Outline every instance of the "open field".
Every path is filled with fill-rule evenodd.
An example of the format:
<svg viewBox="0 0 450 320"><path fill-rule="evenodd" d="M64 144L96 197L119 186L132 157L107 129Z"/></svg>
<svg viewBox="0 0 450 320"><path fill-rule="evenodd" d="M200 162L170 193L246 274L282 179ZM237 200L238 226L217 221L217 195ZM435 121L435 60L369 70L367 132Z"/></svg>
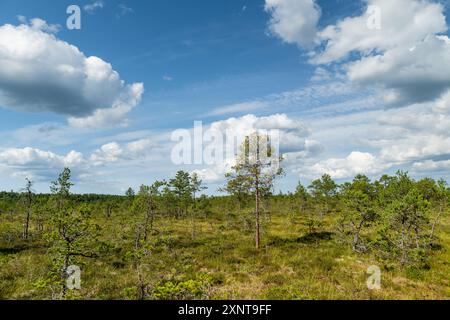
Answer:
<svg viewBox="0 0 450 320"><path fill-rule="evenodd" d="M177 217L156 214L143 253L134 256L136 227L142 216L129 211L128 199L115 197L116 205L113 210L104 209L111 199L103 198L90 201L93 223L98 226L94 257L77 257L71 262L81 267L81 290L68 291L66 299L140 299L139 291L144 287L145 299L450 299L450 275L450 218L443 219L437 230L439 245L430 250L426 265L400 267L396 261L381 259L375 250L362 253L353 252L351 247L341 242L341 237L337 231L339 213L333 212L326 215L320 228L310 234L305 216L292 210L290 197L286 196L276 196L266 203L271 213L262 215L262 243L260 251L255 250L251 210L235 213L235 200L231 198L210 198L208 211L193 218L186 216ZM2 212L0 218L0 299L54 299L59 291L57 282L52 282L49 272L54 265L51 242L36 229L36 220L32 219L29 240L22 240L22 215ZM366 282L368 277L367 270L372 264L381 267L381 290L368 290ZM44 224L44 231L50 226Z"/></svg>

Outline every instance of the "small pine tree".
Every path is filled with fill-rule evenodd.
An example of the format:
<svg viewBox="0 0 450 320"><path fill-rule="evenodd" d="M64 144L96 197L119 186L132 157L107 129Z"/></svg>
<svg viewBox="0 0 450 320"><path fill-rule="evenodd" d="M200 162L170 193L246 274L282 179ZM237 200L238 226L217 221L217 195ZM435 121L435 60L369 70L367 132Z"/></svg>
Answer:
<svg viewBox="0 0 450 320"><path fill-rule="evenodd" d="M25 199L24 198L25 206L25 215L23 225L23 238L27 240L29 237L29 231L31 215L33 208L34 193L32 188L33 184L33 182L27 178L26 181L26 186L24 189L24 194L23 192Z"/></svg>
<svg viewBox="0 0 450 320"><path fill-rule="evenodd" d="M367 250L367 249L361 240L361 234L364 228L370 226L371 223L375 221L378 216L375 205L376 203L376 195L374 187L369 178L363 175L359 175L354 178L353 183L349 183L343 186L341 195L344 206L344 210L342 212L342 224L344 228L352 237L351 245L353 250L357 252L362 252Z"/></svg>
<svg viewBox="0 0 450 320"><path fill-rule="evenodd" d="M189 173L184 171L178 171L175 177L169 181L169 185L172 190L174 195L175 195L177 207L177 217L185 216L192 201L192 193L191 178Z"/></svg>
<svg viewBox="0 0 450 320"><path fill-rule="evenodd" d="M194 240L196 233L195 221L198 209L197 206L197 194L202 191L206 190L206 187L202 185L203 183L201 179L199 177L197 173L193 173L190 178L190 186L192 198L192 202L191 223L191 228L192 228L191 232L192 240L193 238Z"/></svg>
<svg viewBox="0 0 450 320"><path fill-rule="evenodd" d="M240 147L239 153L236 159L236 165L232 167L233 172L227 173L228 184L226 189L233 190L228 186L239 186L238 189L242 188L247 189L254 195L255 203L255 246L258 251L261 245L261 216L262 200L266 195L270 193L273 187L275 179L283 174L283 170L280 165L283 160L282 156L277 156L268 136L261 135L256 132L248 136Z"/></svg>
<svg viewBox="0 0 450 320"><path fill-rule="evenodd" d="M52 194L52 198L54 205L51 220L52 230L44 236L51 245L50 252L53 257L54 270L50 273L52 279L52 283L60 288L60 292L59 297L65 299L68 289L66 283L69 275L68 272L69 267L74 263L76 258L83 257L90 258L97 257L94 249L99 229L100 228L91 221L91 212L86 205L78 205L71 202L70 194L70 190L73 185L71 181L71 169L65 168L61 173L56 181L53 182L51 188Z"/></svg>
<svg viewBox="0 0 450 320"><path fill-rule="evenodd" d="M407 173L403 172L398 172L395 178L390 181L386 188L386 199L390 199L385 205L386 209L383 214L383 226L380 232L383 240L386 245L385 249L399 260L402 267L404 266L423 262L426 257L427 242L425 238L428 232L431 208L431 202L426 199L415 181L411 179Z"/></svg>

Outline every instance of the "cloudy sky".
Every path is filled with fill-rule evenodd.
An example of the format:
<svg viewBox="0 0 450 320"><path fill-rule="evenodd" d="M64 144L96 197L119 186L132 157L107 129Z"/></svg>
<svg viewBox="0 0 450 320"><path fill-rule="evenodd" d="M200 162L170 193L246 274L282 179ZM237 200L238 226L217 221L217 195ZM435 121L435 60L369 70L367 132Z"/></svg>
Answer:
<svg viewBox="0 0 450 320"><path fill-rule="evenodd" d="M151 1L131 0L77 1L81 11L81 30L69 30L66 25L68 7L73 1L57 1L1 0L0 9L0 190L19 190L27 177L33 179L37 191L48 192L48 185L65 165L73 169L77 192L123 193L125 189L168 177L181 169L198 172L214 193L223 182L223 175L229 162L199 165L176 165L171 157L176 142L171 139L176 129L192 130L196 121L202 121L205 129L212 128L241 135L256 129L278 129L281 134L281 149L285 156L286 177L278 183L278 189L291 191L300 179L304 184L326 172L342 182L361 172L375 178L384 173L406 170L417 178L427 176L450 179L450 73L449 2L445 0L241 0Z"/></svg>

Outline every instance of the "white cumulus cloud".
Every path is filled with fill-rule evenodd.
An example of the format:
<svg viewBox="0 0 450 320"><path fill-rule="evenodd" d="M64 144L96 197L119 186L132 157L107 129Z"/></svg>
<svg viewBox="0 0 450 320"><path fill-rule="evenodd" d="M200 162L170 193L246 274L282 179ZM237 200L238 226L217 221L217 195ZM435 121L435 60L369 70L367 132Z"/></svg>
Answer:
<svg viewBox="0 0 450 320"><path fill-rule="evenodd" d="M358 174L364 174L368 175L380 172L387 167L377 160L375 156L369 153L358 152L356 151L343 158L331 158L317 163L308 168L305 168L299 172L301 175L314 178L322 175L326 173L332 177L338 179L343 179L350 178Z"/></svg>
<svg viewBox="0 0 450 320"><path fill-rule="evenodd" d="M0 105L9 108L21 111L34 112L54 112L68 117L70 123L76 126L111 126L122 123L126 114L139 103L144 90L142 83L126 84L110 64L97 57L87 57L76 47L60 40L45 30L46 23L42 19L39 23L23 24L19 26L7 25L0 26Z"/></svg>
<svg viewBox="0 0 450 320"><path fill-rule="evenodd" d="M97 150L90 156L90 160L91 164L98 166L99 165L103 165L120 161L129 161L141 159L150 153L156 146L150 139L142 139L136 141L130 142L122 145L116 142L109 143L102 146Z"/></svg>
<svg viewBox="0 0 450 320"><path fill-rule="evenodd" d="M379 89L381 96L387 105L396 106L406 106L410 104L432 101L438 98L450 88L450 39L444 35L448 30L443 4L430 0L366 0L366 9L361 15L346 17L335 24L327 26L320 30L315 27L306 28L309 39L315 39L317 46L311 54L310 63L317 65L326 65L337 63L346 74L351 83L358 86ZM309 16L310 21L316 21L317 14L307 13L317 6L310 1L280 0L266 0L266 7L272 8L271 29L279 28L276 33L285 41L299 43L298 39L303 39L302 34L297 35L296 30L305 30L297 25L305 19L303 15ZM368 23L374 18L379 20L379 28ZM311 27L316 23L310 22ZM373 8L377 10L367 10Z"/></svg>
<svg viewBox="0 0 450 320"><path fill-rule="evenodd" d="M317 34L317 27L321 14L320 8L316 5L315 0L266 0L265 6L265 10L271 14L269 26L271 33L279 37L287 43L294 43L304 47L309 47L314 44Z"/></svg>
<svg viewBox="0 0 450 320"><path fill-rule="evenodd" d="M85 166L85 160L82 154L75 151L71 151L65 155L57 154L53 152L41 150L36 148L27 147L25 148L4 148L0 149L0 167L9 172L11 177L19 178L23 178L27 177L34 180L47 180L55 175L55 173L65 167L70 167L79 168Z"/></svg>

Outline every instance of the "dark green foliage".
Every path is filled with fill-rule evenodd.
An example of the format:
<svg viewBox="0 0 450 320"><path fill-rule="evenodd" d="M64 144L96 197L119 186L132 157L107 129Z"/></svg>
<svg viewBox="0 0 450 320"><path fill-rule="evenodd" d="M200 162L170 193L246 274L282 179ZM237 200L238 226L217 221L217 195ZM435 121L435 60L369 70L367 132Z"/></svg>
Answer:
<svg viewBox="0 0 450 320"><path fill-rule="evenodd" d="M379 216L379 208L377 205L375 188L368 177L359 174L351 183L344 184L341 189L341 199L343 207L342 214L342 226L344 233L351 234L351 243L353 251L362 252L367 251L367 248L361 239L361 234L365 228L371 225Z"/></svg>

